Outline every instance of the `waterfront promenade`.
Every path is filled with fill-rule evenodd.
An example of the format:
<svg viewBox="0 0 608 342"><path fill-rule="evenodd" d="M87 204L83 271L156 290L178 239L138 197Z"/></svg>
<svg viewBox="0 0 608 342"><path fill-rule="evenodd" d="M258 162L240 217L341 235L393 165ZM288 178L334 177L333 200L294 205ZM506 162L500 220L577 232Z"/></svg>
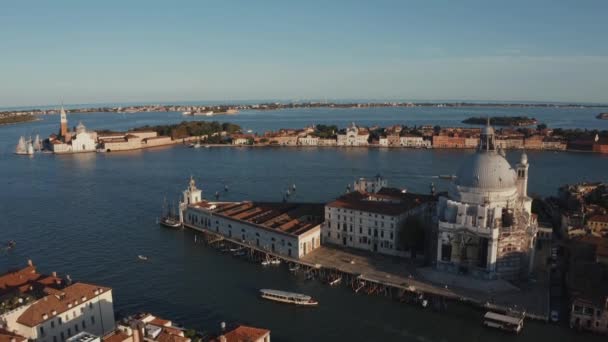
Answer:
<svg viewBox="0 0 608 342"><path fill-rule="evenodd" d="M524 312L528 318L548 321L549 310L546 283L541 281L519 288L501 280L484 281L472 279L433 270L429 268L420 268L404 259L368 253L351 249L346 249L326 244L299 259L290 258L243 242L239 240L222 236L202 228L184 224L186 227L204 234L209 245L228 243L246 248L254 261L261 255L280 259L288 263L300 265L310 270L326 273L341 273L357 280L361 287L369 287L373 283L375 288L383 289L370 292L385 293L392 293L394 289L402 294L407 293L462 302L481 308L505 312L509 311Z"/></svg>

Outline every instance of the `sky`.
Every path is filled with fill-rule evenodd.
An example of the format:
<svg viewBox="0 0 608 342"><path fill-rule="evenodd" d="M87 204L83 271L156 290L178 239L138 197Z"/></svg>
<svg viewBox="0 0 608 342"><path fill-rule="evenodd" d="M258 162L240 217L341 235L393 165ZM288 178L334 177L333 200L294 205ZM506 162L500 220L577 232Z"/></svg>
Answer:
<svg viewBox="0 0 608 342"><path fill-rule="evenodd" d="M0 0L0 107L87 103L247 100L266 99L302 100L309 99L373 99L584 102L608 103L608 0L455 1L451 0L397 1L315 1L250 1L154 1L63 1L20 1Z"/></svg>

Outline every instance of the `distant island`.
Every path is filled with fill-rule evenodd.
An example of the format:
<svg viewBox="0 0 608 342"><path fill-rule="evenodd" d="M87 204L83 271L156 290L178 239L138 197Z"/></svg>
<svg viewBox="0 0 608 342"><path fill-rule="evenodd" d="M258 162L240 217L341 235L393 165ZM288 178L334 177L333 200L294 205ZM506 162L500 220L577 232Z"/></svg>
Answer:
<svg viewBox="0 0 608 342"><path fill-rule="evenodd" d="M500 126L531 126L537 124L537 120L535 118L531 118L523 116L515 116L511 117L507 116L501 117L490 117L489 119L491 125ZM487 123L488 118L484 117L471 117L462 121L462 123L469 124L473 124L482 125Z"/></svg>
<svg viewBox="0 0 608 342"><path fill-rule="evenodd" d="M29 122L38 120L37 116L32 115L28 114L26 115L4 115L0 116L0 125L12 124Z"/></svg>
<svg viewBox="0 0 608 342"><path fill-rule="evenodd" d="M606 113L601 113L596 116L599 119L604 120L608 120L608 112L604 112Z"/></svg>
<svg viewBox="0 0 608 342"><path fill-rule="evenodd" d="M410 108L414 107L465 108L607 108L606 104L580 104L524 103L498 103L488 102L484 103L470 102L405 102L388 101L384 102L269 102L245 104L241 103L206 105L172 104L152 104L144 105L87 107L64 109L68 113L94 113L101 112L125 114L148 112L180 112L184 115L207 116L235 114L243 110L260 110L260 111L285 109L316 108L342 109L347 108L370 108L397 107ZM8 111L0 111L0 117L4 115L48 115L59 114L59 108L49 109L24 109Z"/></svg>

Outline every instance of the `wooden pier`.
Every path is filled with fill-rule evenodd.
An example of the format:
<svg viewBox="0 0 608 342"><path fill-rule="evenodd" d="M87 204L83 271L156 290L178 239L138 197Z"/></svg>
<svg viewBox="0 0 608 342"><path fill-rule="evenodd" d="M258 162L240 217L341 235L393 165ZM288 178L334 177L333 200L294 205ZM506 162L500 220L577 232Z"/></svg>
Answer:
<svg viewBox="0 0 608 342"><path fill-rule="evenodd" d="M435 285L427 281L403 274L404 272L390 272L393 270L379 270L375 267L351 260L346 261L336 257L332 253L348 254L329 247L320 247L326 250L327 257L314 254L324 252L316 250L300 259L296 259L272 252L240 240L229 238L203 228L193 226L185 223L184 226L198 232L196 241L225 252L230 252L241 257L245 257L252 262L260 264L266 260L277 259L288 266L291 272L302 274L306 279L317 280L329 285L348 286L354 293L389 297L399 302L413 304L439 311L446 311L450 301L470 304L476 307L501 312L514 312L513 305L505 305L491 304L484 296L478 296L454 289ZM533 319L548 321L548 312L537 313L526 310L526 317Z"/></svg>

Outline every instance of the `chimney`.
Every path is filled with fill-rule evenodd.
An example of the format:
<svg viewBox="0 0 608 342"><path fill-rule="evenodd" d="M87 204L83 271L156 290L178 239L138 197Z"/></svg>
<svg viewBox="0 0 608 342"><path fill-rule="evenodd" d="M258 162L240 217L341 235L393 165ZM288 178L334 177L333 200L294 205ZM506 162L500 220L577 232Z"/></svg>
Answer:
<svg viewBox="0 0 608 342"><path fill-rule="evenodd" d="M33 266L33 261L30 259L28 259L28 266Z"/></svg>
<svg viewBox="0 0 608 342"><path fill-rule="evenodd" d="M221 322L220 325L222 333L223 332L226 330L226 324L225 322Z"/></svg>
<svg viewBox="0 0 608 342"><path fill-rule="evenodd" d="M10 342L16 342L16 338L12 337L10 340Z"/></svg>
<svg viewBox="0 0 608 342"><path fill-rule="evenodd" d="M222 342L227 342L227 340L225 336L224 335L220 335L219 337L219 341Z"/></svg>
<svg viewBox="0 0 608 342"><path fill-rule="evenodd" d="M57 272L55 271L52 272L52 277L56 277L55 278L57 277Z"/></svg>

